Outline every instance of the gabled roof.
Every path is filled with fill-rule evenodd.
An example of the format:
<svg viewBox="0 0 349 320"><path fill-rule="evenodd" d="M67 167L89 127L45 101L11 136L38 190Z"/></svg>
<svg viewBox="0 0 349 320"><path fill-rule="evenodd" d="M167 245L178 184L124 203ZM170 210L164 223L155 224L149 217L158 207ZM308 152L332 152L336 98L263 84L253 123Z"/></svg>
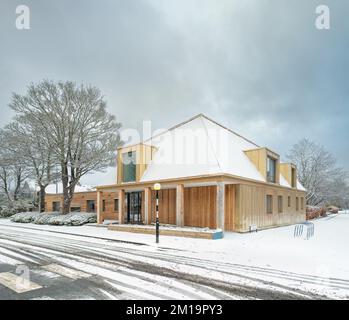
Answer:
<svg viewBox="0 0 349 320"><path fill-rule="evenodd" d="M140 182L144 182L160 180L217 174L228 174L258 181L265 182L265 178L260 173L247 156L244 151L260 147L258 145L233 131L221 125L202 114L200 114L195 117L174 127L143 142L153 146L157 149L153 159L143 175ZM280 180L280 184L284 186L291 187L281 175Z"/></svg>

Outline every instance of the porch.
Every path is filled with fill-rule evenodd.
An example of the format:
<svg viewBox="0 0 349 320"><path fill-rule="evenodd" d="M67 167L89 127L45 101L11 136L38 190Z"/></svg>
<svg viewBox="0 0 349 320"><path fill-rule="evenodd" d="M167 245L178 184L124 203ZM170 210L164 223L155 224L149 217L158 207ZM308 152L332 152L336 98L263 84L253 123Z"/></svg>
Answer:
<svg viewBox="0 0 349 320"><path fill-rule="evenodd" d="M235 185L226 183L221 181L207 181L199 183L186 183L174 184L164 183L159 193L159 218L160 224L170 225L180 227L203 228L207 228L211 230L223 230L232 231L234 227L235 197ZM98 223L102 224L106 217L110 218L109 214L103 211L103 198L105 192L116 192L118 199L118 209L114 218L123 229L127 224L132 230L132 225L139 228L139 225L144 226L148 226L156 222L156 192L151 185L125 186L116 186L97 190L97 211ZM114 223L111 228L119 228Z"/></svg>

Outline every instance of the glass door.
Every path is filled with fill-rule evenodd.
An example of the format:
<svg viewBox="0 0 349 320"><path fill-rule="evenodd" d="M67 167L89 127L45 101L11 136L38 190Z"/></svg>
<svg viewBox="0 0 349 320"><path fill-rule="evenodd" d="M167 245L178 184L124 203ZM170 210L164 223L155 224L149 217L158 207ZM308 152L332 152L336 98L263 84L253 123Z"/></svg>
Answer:
<svg viewBox="0 0 349 320"><path fill-rule="evenodd" d="M137 224L142 222L141 216L142 194L141 192L130 192L132 193L127 193L127 223L131 223Z"/></svg>

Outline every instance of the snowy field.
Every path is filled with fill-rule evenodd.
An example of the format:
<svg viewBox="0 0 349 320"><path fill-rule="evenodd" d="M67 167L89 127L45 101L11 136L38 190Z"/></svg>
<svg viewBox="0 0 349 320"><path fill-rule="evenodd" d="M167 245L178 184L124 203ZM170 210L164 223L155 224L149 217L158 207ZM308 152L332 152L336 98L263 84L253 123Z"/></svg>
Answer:
<svg viewBox="0 0 349 320"><path fill-rule="evenodd" d="M242 234L226 233L223 240L207 240L160 236L160 244L156 246L154 236L111 231L101 226L66 227L42 226L31 224L20 225L6 220L0 220L0 265L22 263L14 257L31 251L38 255L42 252L50 264L54 263L86 273L102 277L104 283L109 287L100 289L105 295L99 298L130 298L130 292L137 298L149 299L156 298L156 294L137 288L137 283L144 281L163 298L237 299L244 298L266 299L285 298L300 298L315 299L328 298L349 299L349 212L337 214L313 221L315 229L314 237L307 240L303 238L294 238L294 226L271 229L250 234ZM91 263L86 255L90 254L92 260L94 253L104 257L105 262ZM77 260L79 247L90 251L82 258ZM119 288L117 292L125 291L122 297L108 289L110 286ZM109 266L110 262L107 258L119 260ZM158 283L154 284L147 279L157 279ZM69 254L69 249L75 250L75 255ZM62 245L66 248L63 252L58 250ZM12 248L16 248L17 252L10 252ZM128 286L133 282L136 288ZM16 233L21 235L16 239Z"/></svg>

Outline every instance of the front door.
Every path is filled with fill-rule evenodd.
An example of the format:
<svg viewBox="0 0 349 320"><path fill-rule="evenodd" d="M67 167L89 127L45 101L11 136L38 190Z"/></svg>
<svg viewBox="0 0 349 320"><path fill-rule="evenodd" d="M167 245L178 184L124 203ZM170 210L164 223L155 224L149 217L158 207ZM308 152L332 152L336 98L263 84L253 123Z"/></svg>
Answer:
<svg viewBox="0 0 349 320"><path fill-rule="evenodd" d="M131 192L126 194L127 204L127 223L132 223L136 224L142 222L141 212L142 198L142 193L140 192Z"/></svg>

